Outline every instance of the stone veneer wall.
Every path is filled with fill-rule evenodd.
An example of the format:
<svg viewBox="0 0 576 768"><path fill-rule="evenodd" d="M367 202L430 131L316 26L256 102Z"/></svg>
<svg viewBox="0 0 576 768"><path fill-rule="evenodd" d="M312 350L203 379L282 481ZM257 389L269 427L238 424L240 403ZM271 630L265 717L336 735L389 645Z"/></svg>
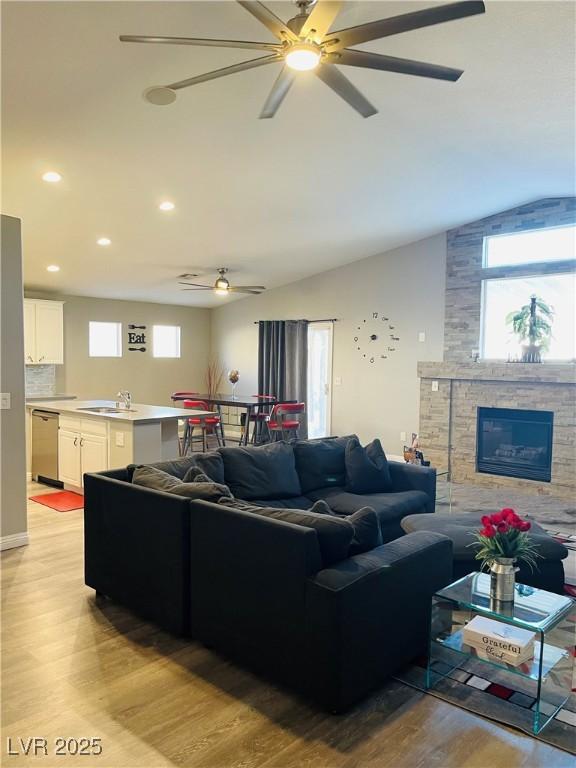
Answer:
<svg viewBox="0 0 576 768"><path fill-rule="evenodd" d="M576 197L542 199L466 225L448 232L445 304L444 363L419 363L420 391L420 440L426 457L440 470L450 470L452 481L495 487L524 488L535 493L573 499L576 495L576 367L572 364L528 364L491 361L471 362L471 352L479 349L481 314L482 280L488 277L509 277L526 274L526 266L483 269L483 239L487 236L576 223ZM552 481L547 483L476 472L476 435L478 407L494 407L552 411L554 415L552 463ZM574 261L530 266L530 275L574 270Z"/></svg>
<svg viewBox="0 0 576 768"><path fill-rule="evenodd" d="M483 272L483 238L487 236L576 223L576 197L542 199L463 226L447 232L447 254L445 312L444 361L466 361L470 359L472 350L479 348L481 313L481 283L488 270ZM489 269L491 277L511 276L520 272L517 268ZM559 271L559 262L550 265L532 268L530 274L543 274L550 271ZM525 266L520 269L525 275Z"/></svg>
<svg viewBox="0 0 576 768"><path fill-rule="evenodd" d="M56 391L56 370L55 365L25 365L25 389L26 395L53 395Z"/></svg>

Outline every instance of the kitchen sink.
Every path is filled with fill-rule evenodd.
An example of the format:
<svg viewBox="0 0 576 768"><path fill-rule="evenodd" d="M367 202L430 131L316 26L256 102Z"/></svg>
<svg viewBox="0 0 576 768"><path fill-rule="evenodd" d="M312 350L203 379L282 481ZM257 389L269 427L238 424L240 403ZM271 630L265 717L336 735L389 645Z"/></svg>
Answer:
<svg viewBox="0 0 576 768"><path fill-rule="evenodd" d="M75 410L96 413L127 413L136 412L135 409L116 408L114 407L103 406L101 407L84 407L78 408Z"/></svg>

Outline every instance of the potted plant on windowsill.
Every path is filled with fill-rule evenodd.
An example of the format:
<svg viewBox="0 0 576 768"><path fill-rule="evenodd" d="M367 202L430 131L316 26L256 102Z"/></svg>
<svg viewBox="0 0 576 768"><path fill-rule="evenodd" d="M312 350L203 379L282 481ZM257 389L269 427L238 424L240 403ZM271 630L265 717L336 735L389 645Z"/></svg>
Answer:
<svg viewBox="0 0 576 768"><path fill-rule="evenodd" d="M522 362L529 362L538 363L542 362L542 351L548 350L552 334L552 324L555 310L539 297L532 295L529 304L525 304L521 309L509 313L506 319L507 324L512 326L512 330L518 337L522 345ZM522 344L527 340L528 344Z"/></svg>

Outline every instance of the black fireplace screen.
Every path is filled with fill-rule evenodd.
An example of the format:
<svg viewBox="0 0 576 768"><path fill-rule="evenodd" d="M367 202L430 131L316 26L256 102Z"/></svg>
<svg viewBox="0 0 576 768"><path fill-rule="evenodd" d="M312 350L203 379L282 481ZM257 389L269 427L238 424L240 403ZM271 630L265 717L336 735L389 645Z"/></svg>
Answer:
<svg viewBox="0 0 576 768"><path fill-rule="evenodd" d="M553 412L512 409L488 408L478 408L477 441L476 463L478 472L550 482L551 476Z"/></svg>

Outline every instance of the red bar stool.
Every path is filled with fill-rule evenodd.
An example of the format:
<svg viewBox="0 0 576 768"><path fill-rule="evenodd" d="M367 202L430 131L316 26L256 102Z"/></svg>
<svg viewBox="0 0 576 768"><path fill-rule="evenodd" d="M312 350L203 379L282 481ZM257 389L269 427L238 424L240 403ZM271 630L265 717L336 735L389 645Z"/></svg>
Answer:
<svg viewBox="0 0 576 768"><path fill-rule="evenodd" d="M192 453L193 434L196 427L200 428L202 435L201 439L203 452L207 451L207 435L215 435L219 446L221 446L222 442L220 437L221 419L217 416L202 417L197 416L186 419L186 423L181 452L184 457L187 454L189 449ZM191 409L203 411L210 411L208 405L205 401L197 400L183 400L183 407L186 409Z"/></svg>
<svg viewBox="0 0 576 768"><path fill-rule="evenodd" d="M285 439L292 437L298 437L300 422L295 416L305 413L305 403L287 403L274 405L270 415L266 422L269 431L274 440Z"/></svg>
<svg viewBox="0 0 576 768"><path fill-rule="evenodd" d="M270 414L270 409L272 405L272 402L276 400L276 396L270 395L257 394L251 396L263 401L263 402L255 406L255 410L250 414L250 421L255 423L252 432L251 442L254 444L261 441L261 439L263 428Z"/></svg>

